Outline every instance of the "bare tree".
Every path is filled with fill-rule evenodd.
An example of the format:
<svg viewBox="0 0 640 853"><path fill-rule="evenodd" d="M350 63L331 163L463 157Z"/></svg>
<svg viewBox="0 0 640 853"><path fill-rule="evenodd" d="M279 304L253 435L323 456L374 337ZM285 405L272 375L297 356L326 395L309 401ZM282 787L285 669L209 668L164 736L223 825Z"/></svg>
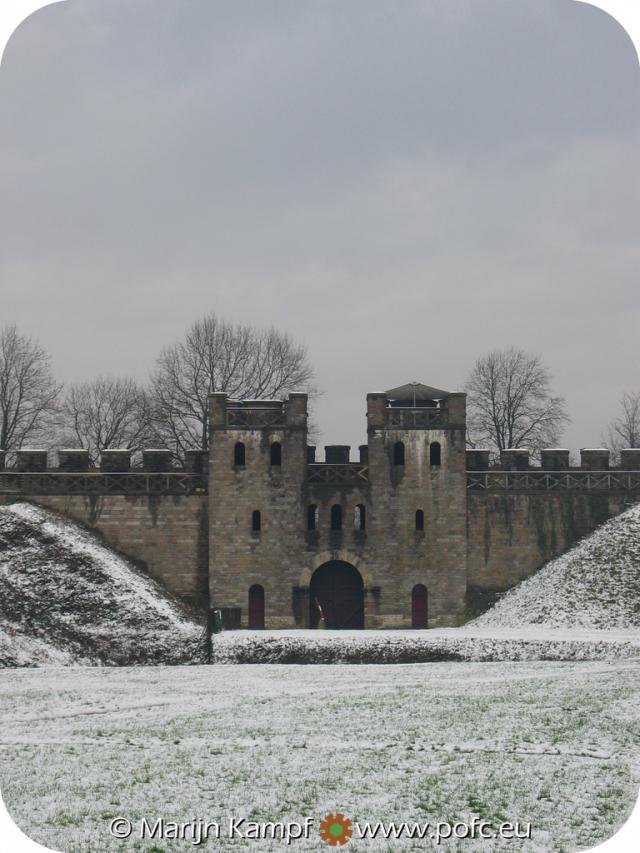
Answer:
<svg viewBox="0 0 640 853"><path fill-rule="evenodd" d="M611 421L603 438L604 445L609 448L612 453L615 462L619 462L620 450L626 448L640 448L640 389L624 393L620 400L620 415Z"/></svg>
<svg viewBox="0 0 640 853"><path fill-rule="evenodd" d="M466 384L469 410L468 419L469 446L486 446L498 451L521 446L531 448L534 452L557 443L564 427L569 421L564 398L551 394L551 374L538 355L528 354L512 347L506 349L492 351L478 359Z"/></svg>
<svg viewBox="0 0 640 853"><path fill-rule="evenodd" d="M62 441L70 446L78 446L88 449L91 462L96 466L101 451L109 447L128 448L134 451L142 448L150 436L147 396L143 388L133 379L102 376L92 381L70 386L63 402L61 415Z"/></svg>
<svg viewBox="0 0 640 853"><path fill-rule="evenodd" d="M53 379L49 356L42 347L31 339L20 334L15 325L7 325L0 332L0 449L5 450L19 449L27 440L44 440L50 432L62 386Z"/></svg>
<svg viewBox="0 0 640 853"><path fill-rule="evenodd" d="M183 339L162 349L151 382L153 424L159 441L172 447L178 455L191 448L208 449L209 434L207 397L210 392L226 392L231 398L244 399L277 398L292 390L306 390L313 394L313 371L308 362L306 348L294 342L289 335L270 328L264 330L241 324L234 325L222 320L212 313L196 321L188 330Z"/></svg>

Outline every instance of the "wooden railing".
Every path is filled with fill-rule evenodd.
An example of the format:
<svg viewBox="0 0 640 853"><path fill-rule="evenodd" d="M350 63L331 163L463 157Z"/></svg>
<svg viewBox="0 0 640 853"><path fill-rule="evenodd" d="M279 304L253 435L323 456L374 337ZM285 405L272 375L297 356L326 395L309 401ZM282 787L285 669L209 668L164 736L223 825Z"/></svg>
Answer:
<svg viewBox="0 0 640 853"><path fill-rule="evenodd" d="M447 423L446 415L442 409L438 408L421 408L417 409L409 408L401 408L387 407L387 422L388 426L408 429L417 428L423 429L426 428L441 429L446 427Z"/></svg>
<svg viewBox="0 0 640 853"><path fill-rule="evenodd" d="M0 471L0 495L106 495L110 494L135 495L181 495L202 494L208 491L208 475L177 471L161 473L136 471L117 473L94 471L70 473L56 471L36 472L5 471ZM491 471L467 472L467 490L471 492L511 493L596 492L640 495L640 471L611 470L607 471L530 471L525 472L513 471ZM357 463L334 464L312 463L307 465L307 480L308 484L353 485L369 482L368 465Z"/></svg>
<svg viewBox="0 0 640 853"><path fill-rule="evenodd" d="M355 463L329 464L327 463L312 463L307 465L307 482L310 484L350 484L368 481L368 466L363 464Z"/></svg>
<svg viewBox="0 0 640 853"><path fill-rule="evenodd" d="M207 475L179 472L162 473L140 472L112 473L94 471L79 473L53 472L27 472L1 471L0 476L0 495L78 495L93 494L104 495L113 494L136 495L162 494L173 495L187 495L207 492Z"/></svg>
<svg viewBox="0 0 640 853"><path fill-rule="evenodd" d="M268 408L228 408L226 415L226 425L232 427L286 427L286 414L284 409Z"/></svg>
<svg viewBox="0 0 640 853"><path fill-rule="evenodd" d="M640 471L590 471L567 470L563 471L505 471L467 472L467 487L468 491L489 492L593 492L640 493Z"/></svg>

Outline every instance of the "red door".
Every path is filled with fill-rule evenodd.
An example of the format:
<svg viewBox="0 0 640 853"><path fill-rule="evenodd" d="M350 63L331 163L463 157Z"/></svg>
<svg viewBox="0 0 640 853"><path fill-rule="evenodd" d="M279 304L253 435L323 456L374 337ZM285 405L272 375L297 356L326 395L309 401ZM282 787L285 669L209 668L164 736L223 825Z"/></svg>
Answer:
<svg viewBox="0 0 640 853"><path fill-rule="evenodd" d="M412 594L412 628L428 628L428 597L427 588L422 584L418 584L413 587Z"/></svg>
<svg viewBox="0 0 640 853"><path fill-rule="evenodd" d="M265 626L264 612L265 608L265 603L264 588L258 584L250 586L249 593L249 629L263 629Z"/></svg>

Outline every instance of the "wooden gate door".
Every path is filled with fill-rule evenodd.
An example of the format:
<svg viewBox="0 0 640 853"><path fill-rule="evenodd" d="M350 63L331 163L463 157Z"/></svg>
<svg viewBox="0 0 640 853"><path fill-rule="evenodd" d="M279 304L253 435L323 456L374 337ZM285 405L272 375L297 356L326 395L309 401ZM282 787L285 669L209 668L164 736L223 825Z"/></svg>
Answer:
<svg viewBox="0 0 640 853"><path fill-rule="evenodd" d="M426 586L422 584L418 584L413 587L412 594L412 628L428 628L428 595Z"/></svg>
<svg viewBox="0 0 640 853"><path fill-rule="evenodd" d="M265 620L264 616L265 606L264 588L258 584L250 586L249 593L249 607L248 611L249 617L249 629L263 629L265 626Z"/></svg>
<svg viewBox="0 0 640 853"><path fill-rule="evenodd" d="M361 575L355 567L348 563L340 561L331 561L318 568L311 579L310 590L310 627L318 627L319 615L316 600L320 603L325 617L326 627L332 629L364 629L364 589Z"/></svg>

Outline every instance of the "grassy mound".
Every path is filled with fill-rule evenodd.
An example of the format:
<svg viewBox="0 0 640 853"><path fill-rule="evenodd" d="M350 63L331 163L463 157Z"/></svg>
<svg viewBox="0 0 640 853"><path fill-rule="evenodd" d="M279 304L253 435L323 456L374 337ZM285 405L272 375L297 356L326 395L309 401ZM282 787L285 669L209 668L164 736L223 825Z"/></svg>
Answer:
<svg viewBox="0 0 640 853"><path fill-rule="evenodd" d="M483 627L516 628L524 624L531 624L554 628L626 629L640 627L640 503L622 514L608 521L565 554L547 564L535 574L505 594L494 607L464 627Z"/></svg>
<svg viewBox="0 0 640 853"><path fill-rule="evenodd" d="M24 503L0 507L0 666L26 666L44 664L101 664L180 663L196 659L201 628L178 601L169 595L166 590L131 564L111 551L89 532L44 510Z"/></svg>

